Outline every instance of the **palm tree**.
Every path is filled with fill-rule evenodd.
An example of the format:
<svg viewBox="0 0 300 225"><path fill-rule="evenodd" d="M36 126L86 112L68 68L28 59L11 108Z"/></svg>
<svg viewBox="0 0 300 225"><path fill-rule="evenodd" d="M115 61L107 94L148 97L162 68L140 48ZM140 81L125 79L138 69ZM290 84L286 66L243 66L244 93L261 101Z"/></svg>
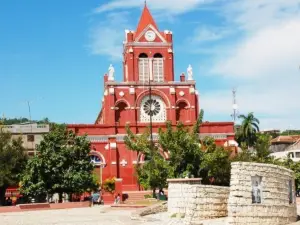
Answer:
<svg viewBox="0 0 300 225"><path fill-rule="evenodd" d="M253 112L249 113L247 114L249 115L240 115L238 118L243 120L241 126L239 130L239 135L242 141L246 143L248 147L252 147L254 145L256 137L256 133L259 132L259 121L256 117L255 119Z"/></svg>

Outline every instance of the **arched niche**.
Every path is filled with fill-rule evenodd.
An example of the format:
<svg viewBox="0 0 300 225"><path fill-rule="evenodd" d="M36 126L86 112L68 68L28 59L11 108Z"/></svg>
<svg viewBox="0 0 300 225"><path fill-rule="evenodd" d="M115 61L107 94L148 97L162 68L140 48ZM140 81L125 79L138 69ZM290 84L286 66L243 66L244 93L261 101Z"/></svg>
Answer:
<svg viewBox="0 0 300 225"><path fill-rule="evenodd" d="M117 103L115 107L115 121L120 124L126 124L126 123L128 120L127 110L128 106L126 102L122 101L121 101Z"/></svg>
<svg viewBox="0 0 300 225"><path fill-rule="evenodd" d="M176 121L179 121L184 122L188 120L189 120L188 115L188 106L187 102L183 101L181 101L177 103L176 110Z"/></svg>

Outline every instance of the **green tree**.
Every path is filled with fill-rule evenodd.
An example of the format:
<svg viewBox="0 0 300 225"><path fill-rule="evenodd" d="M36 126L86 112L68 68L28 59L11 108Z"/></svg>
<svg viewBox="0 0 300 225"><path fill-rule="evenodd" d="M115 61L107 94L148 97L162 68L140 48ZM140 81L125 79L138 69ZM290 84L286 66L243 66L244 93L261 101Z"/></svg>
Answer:
<svg viewBox="0 0 300 225"><path fill-rule="evenodd" d="M267 134L261 134L257 133L256 136L256 141L254 144L254 149L255 153L253 157L254 157L254 161L257 162L265 163L272 162L273 158L269 155L271 154L270 147L271 136Z"/></svg>
<svg viewBox="0 0 300 225"><path fill-rule="evenodd" d="M44 135L44 139L37 148L38 154L29 161L24 172L21 190L25 195L35 197L39 199L58 192L61 202L63 193L80 193L97 188L96 180L92 173L94 167L90 160L89 154L90 152L90 143L85 136L81 137L75 135L72 131L68 131L64 125L55 125L48 134Z"/></svg>
<svg viewBox="0 0 300 225"><path fill-rule="evenodd" d="M17 139L12 139L11 134L3 131L0 126L0 205L3 205L6 191L7 187L11 185L18 185L19 181L19 175L23 169L26 163L27 157L24 149L22 146L22 142L21 138Z"/></svg>
<svg viewBox="0 0 300 225"><path fill-rule="evenodd" d="M256 117L255 119L253 112L249 113L247 114L249 115L240 115L239 118L242 119L242 123L237 133L237 141L238 139L239 143L244 142L246 143L248 147L252 147L254 144L256 140L256 133L259 132L259 121Z"/></svg>
<svg viewBox="0 0 300 225"><path fill-rule="evenodd" d="M199 139L198 132L199 134L199 128L202 122L204 113L202 109L199 115L197 121L191 130L190 130L181 123L182 122L178 123L175 129L173 129L171 123L169 122L166 123L166 130L159 129L159 138L158 143L161 148L164 152L168 152L170 157L169 159L170 165L173 169L174 172L173 177L182 177L189 176L200 177L200 165L203 153L200 148Z"/></svg>
<svg viewBox="0 0 300 225"><path fill-rule="evenodd" d="M145 189L152 188L154 195L156 188L161 188L166 187L166 179L168 178L168 174L172 173L171 168L161 155L157 146L149 141L150 135L148 128L143 134L139 135L134 134L130 129L128 125L126 128L127 136L123 139L128 149L135 151L139 155L143 154L147 159L143 165L138 162L135 168L138 181Z"/></svg>
<svg viewBox="0 0 300 225"><path fill-rule="evenodd" d="M230 182L230 177L231 161L230 156L231 152L229 150L225 149L222 147L217 146L214 139L210 137L206 137L202 142L202 148L204 152L203 157L203 159L200 166L202 171L201 174L202 180L203 178L203 183L211 183L211 178L213 179L213 183L215 184L228 186Z"/></svg>

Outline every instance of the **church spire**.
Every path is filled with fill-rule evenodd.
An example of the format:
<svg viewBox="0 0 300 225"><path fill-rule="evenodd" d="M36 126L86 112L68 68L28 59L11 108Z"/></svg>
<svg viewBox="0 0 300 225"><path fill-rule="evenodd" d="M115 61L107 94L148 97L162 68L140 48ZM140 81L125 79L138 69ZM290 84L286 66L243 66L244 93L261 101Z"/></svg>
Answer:
<svg viewBox="0 0 300 225"><path fill-rule="evenodd" d="M158 28L155 21L152 16L147 6L147 2L145 0L145 4L139 23L136 31L136 35L139 35L147 26L151 24L154 28L158 30Z"/></svg>

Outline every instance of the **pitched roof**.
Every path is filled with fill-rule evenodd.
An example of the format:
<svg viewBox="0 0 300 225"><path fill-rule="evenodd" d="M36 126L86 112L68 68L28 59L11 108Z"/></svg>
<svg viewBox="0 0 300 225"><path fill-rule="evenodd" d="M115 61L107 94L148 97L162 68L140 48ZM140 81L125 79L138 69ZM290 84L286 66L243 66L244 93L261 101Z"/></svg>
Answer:
<svg viewBox="0 0 300 225"><path fill-rule="evenodd" d="M158 30L158 28L155 21L152 16L146 4L145 4L140 20L138 26L137 25L136 36L137 36L149 25L151 24L154 28Z"/></svg>
<svg viewBox="0 0 300 225"><path fill-rule="evenodd" d="M299 135L291 135L289 136L279 136L276 138L275 138L272 140L271 141L272 144L279 143L295 143L300 137Z"/></svg>

